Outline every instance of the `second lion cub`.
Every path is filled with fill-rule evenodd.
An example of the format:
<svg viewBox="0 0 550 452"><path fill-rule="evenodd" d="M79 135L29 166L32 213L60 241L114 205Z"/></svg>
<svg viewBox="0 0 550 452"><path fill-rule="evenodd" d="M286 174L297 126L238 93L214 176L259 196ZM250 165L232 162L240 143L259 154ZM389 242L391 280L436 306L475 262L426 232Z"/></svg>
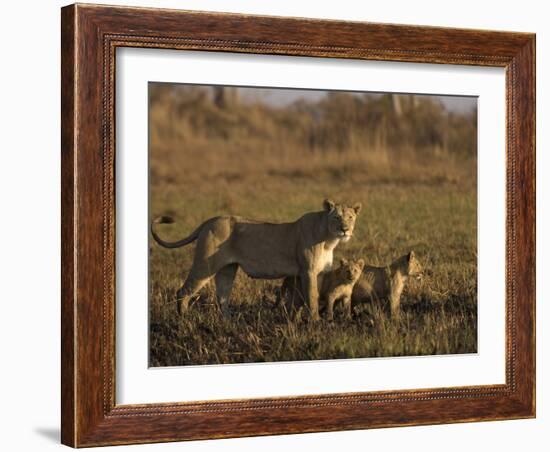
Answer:
<svg viewBox="0 0 550 452"><path fill-rule="evenodd" d="M407 254L402 256L386 267L365 266L361 277L353 288L352 301L354 305L375 300L381 300L389 302L391 316L395 318L399 316L400 310L400 298L406 283L409 277L421 279L423 275L423 269L414 252L412 251Z"/></svg>

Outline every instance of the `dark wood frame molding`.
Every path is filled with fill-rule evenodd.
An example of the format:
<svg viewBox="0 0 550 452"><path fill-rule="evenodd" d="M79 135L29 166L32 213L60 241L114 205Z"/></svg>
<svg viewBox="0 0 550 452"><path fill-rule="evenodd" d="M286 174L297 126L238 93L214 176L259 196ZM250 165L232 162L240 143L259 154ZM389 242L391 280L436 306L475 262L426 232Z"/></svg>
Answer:
<svg viewBox="0 0 550 452"><path fill-rule="evenodd" d="M62 365L62 443L75 447L355 429L535 417L535 34L226 14L76 4L62 8ZM338 394L294 397L118 406L115 402L114 318L115 314L115 223L114 124L115 51L117 47L140 47L307 56L504 67L506 71L507 136L506 151L506 384L500 385Z"/></svg>

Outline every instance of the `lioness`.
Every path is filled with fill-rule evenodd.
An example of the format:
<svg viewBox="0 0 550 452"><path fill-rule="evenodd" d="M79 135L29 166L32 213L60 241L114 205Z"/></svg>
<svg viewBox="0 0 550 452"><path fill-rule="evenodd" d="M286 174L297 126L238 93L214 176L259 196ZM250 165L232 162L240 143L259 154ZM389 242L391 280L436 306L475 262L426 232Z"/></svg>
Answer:
<svg viewBox="0 0 550 452"><path fill-rule="evenodd" d="M400 299L405 285L409 277L422 278L422 267L415 255L413 250L406 255L402 256L386 267L365 266L362 275L353 288L352 297L352 304L356 305L362 303L375 300L388 300L392 317L398 317L400 312Z"/></svg>
<svg viewBox="0 0 550 452"><path fill-rule="evenodd" d="M229 298L236 272L239 267L251 278L273 279L291 276L300 276L312 319L319 320L317 279L319 275L331 269L333 258L333 250L339 243L348 241L352 236L357 216L362 206L358 202L351 207L325 200L322 211L307 213L294 222L275 224L251 220L236 216L223 216L211 218L203 223L189 236L175 242L164 241L156 234L154 226L158 224L174 223L170 217L159 217L151 223L151 233L156 242L164 247L173 248L184 246L196 240L197 244L192 267L183 286L177 292L178 310L180 314L187 310L190 299L210 280L214 277L218 302L225 316L228 312Z"/></svg>
<svg viewBox="0 0 550 452"><path fill-rule="evenodd" d="M347 318L351 317L351 297L354 285L361 276L364 265L364 260L360 259L356 261L352 261L342 258L340 261L340 266L325 273L323 275L319 296L319 303L321 310L326 307L327 315L327 320L333 320L334 314L334 305L336 301L342 301ZM281 289L281 301L285 301L287 309L293 313L298 315L304 298L302 294L298 277L288 277L284 279Z"/></svg>

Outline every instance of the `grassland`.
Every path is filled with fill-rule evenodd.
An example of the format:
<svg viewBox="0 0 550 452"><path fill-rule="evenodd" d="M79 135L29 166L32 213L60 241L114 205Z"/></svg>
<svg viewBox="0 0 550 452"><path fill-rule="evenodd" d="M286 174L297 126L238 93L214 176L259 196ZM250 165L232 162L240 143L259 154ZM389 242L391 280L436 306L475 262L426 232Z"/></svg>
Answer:
<svg viewBox="0 0 550 452"><path fill-rule="evenodd" d="M165 129L178 127L178 121L168 120L166 108L152 113L150 177L150 217L165 214L173 215L178 222L159 230L168 239L181 238L210 216L236 214L276 222L293 221L306 212L320 210L324 197L351 203L359 200L364 206L351 241L337 248L335 257L364 258L373 265L384 265L411 250L417 253L427 272L423 281L410 281L402 298L402 317L392 321L378 305L357 308L352 321L337 318L334 322L292 322L283 311L275 306L280 281L252 280L239 270L232 293L232 316L225 320L217 312L213 287L206 287L184 317L177 316L174 293L181 285L192 262L194 245L174 250L164 249L150 242L150 366L164 366L390 356L471 353L477 351L477 232L476 158L462 154L414 152L409 148L390 149L385 145L346 149L336 148L313 152L296 142L262 138L260 133L243 137L201 137L188 132L192 138L184 140Z"/></svg>

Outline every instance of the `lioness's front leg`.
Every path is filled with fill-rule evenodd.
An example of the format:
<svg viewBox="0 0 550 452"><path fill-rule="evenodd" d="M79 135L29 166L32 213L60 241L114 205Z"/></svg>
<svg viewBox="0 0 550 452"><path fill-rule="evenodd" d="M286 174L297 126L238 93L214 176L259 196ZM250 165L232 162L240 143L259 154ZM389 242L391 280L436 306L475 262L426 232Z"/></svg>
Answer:
<svg viewBox="0 0 550 452"><path fill-rule="evenodd" d="M303 292L306 297L310 311L310 313L312 320L316 321L320 319L319 312L318 299L319 295L318 288L318 274L312 271L308 271L301 275L301 280L303 288Z"/></svg>

